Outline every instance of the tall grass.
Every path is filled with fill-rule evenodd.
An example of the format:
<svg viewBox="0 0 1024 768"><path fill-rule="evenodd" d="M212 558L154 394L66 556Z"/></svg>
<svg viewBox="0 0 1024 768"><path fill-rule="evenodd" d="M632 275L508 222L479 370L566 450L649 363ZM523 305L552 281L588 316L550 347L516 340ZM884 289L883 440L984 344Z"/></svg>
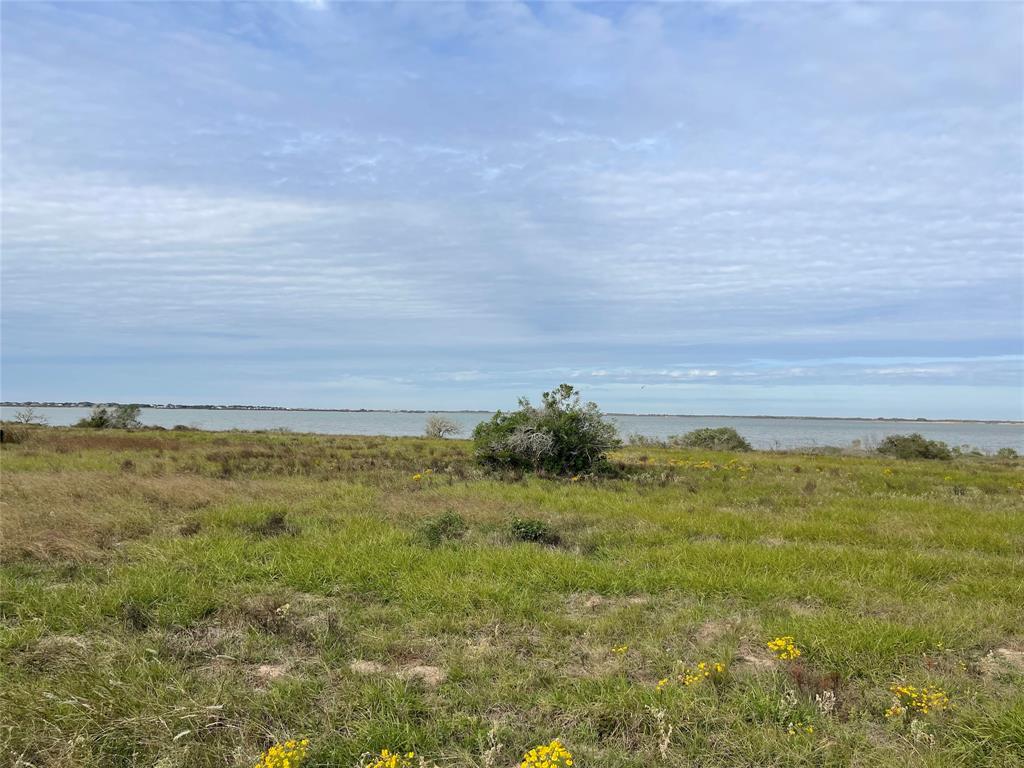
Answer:
<svg viewBox="0 0 1024 768"><path fill-rule="evenodd" d="M580 766L1008 766L1024 764L1024 645L1024 487L1021 461L960 457L948 462L895 461L878 457L690 451L644 445L614 452L617 479L542 479L483 473L465 441L238 433L171 432L101 433L70 429L32 429L25 442L2 446L2 540L0 546L1 763L28 766L219 766L252 764L271 743L308 736L308 765L353 766L363 752L400 748L445 766L513 766L530 747L560 738ZM885 718L894 680L947 691L955 709L915 726ZM702 661L723 663L723 677L696 685L657 684ZM796 662L774 661L765 643L791 635L803 652Z"/></svg>

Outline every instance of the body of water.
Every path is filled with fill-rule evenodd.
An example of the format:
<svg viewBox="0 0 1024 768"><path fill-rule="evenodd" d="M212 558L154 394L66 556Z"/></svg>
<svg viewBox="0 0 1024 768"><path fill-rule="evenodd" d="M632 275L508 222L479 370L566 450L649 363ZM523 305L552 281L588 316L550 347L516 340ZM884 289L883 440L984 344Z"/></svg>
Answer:
<svg viewBox="0 0 1024 768"><path fill-rule="evenodd" d="M1007 446L1024 452L1024 425L1013 423L867 421L838 419L773 418L639 415L609 415L624 438L632 434L661 438L682 434L697 428L727 426L733 427L755 447L761 449L830 446L846 447L855 441L870 445L891 434L918 432L931 439L941 440L952 446L969 445L990 453ZM172 427L179 424L209 430L256 430L285 429L297 432L336 434L405 436L422 434L427 419L433 415L441 415L462 425L467 436L478 422L490 418L491 412L446 413L293 411L186 409L160 409L144 408L140 415L145 425ZM90 408L35 408L52 426L69 425L88 415ZM18 408L3 407L3 419L10 419Z"/></svg>

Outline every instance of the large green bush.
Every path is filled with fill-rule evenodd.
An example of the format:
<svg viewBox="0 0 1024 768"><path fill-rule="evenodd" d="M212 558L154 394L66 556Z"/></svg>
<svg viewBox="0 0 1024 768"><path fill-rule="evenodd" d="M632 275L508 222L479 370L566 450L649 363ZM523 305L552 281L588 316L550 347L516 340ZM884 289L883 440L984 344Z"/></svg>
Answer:
<svg viewBox="0 0 1024 768"><path fill-rule="evenodd" d="M691 431L681 436L674 436L669 439L670 445L688 448L696 448L719 451L749 451L753 449L750 443L731 427L721 427L719 428L704 428Z"/></svg>
<svg viewBox="0 0 1024 768"><path fill-rule="evenodd" d="M102 406L96 406L88 417L81 419L75 426L84 428L107 429L137 429L143 426L139 418L140 412L140 407L136 405L115 405L112 409Z"/></svg>
<svg viewBox="0 0 1024 768"><path fill-rule="evenodd" d="M948 460L952 458L952 452L946 442L929 440L919 433L913 433L908 435L891 435L886 437L878 447L877 452L903 459L929 459Z"/></svg>
<svg viewBox="0 0 1024 768"><path fill-rule="evenodd" d="M578 393L571 385L563 384L553 391L543 393L541 407L535 407L525 398L520 398L518 411L498 412L489 420L478 425L473 434L477 461L490 468L548 472L558 474L592 473L607 467L607 451L620 445L616 427L606 420L594 402L582 403Z"/></svg>

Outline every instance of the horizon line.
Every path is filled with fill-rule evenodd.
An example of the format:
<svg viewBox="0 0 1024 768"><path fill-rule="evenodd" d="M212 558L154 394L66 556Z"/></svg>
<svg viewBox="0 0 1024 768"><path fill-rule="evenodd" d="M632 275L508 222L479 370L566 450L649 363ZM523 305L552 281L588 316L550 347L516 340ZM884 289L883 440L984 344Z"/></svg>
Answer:
<svg viewBox="0 0 1024 768"><path fill-rule="evenodd" d="M438 409L416 408L325 408L235 404L133 403L127 402L82 400L78 401L6 401L0 402L0 407L32 407L63 408L132 405L153 410L216 410L345 413L399 413L444 414L495 413L503 409ZM632 412L602 411L608 416L707 418L791 419L816 420L928 423L966 423L1015 425L1024 426L1024 420L1012 419L992 419L901 417L775 415L767 414L704 414L696 413Z"/></svg>

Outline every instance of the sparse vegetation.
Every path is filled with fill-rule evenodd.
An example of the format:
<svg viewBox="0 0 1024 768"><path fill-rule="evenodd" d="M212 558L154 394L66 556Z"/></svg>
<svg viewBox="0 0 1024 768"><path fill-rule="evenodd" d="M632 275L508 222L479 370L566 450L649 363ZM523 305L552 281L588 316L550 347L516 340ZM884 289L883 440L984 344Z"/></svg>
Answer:
<svg viewBox="0 0 1024 768"><path fill-rule="evenodd" d="M478 467L469 440L24 427L32 439L2 448L0 566L0 764L41 768L131 766L218 768L301 757L303 766L351 767L384 759L451 768L505 768L570 752L574 768L828 766L1005 768L1024 764L1023 464L1019 459L963 456L942 462L873 455L849 456L751 452L733 458L701 449L623 447L606 455L616 474L581 478L503 475Z"/></svg>
<svg viewBox="0 0 1024 768"><path fill-rule="evenodd" d="M552 391L543 393L541 407L534 407L525 397L519 400L519 410L507 413L499 411L490 420L477 425L473 437L478 461L489 468L534 471L569 475L598 472L607 468L607 452L620 445L615 426L606 420L594 402L583 403L578 392L567 383Z"/></svg>
<svg viewBox="0 0 1024 768"><path fill-rule="evenodd" d="M929 440L919 433L914 433L907 435L889 435L879 445L877 449L879 453L902 459L915 459L948 460L953 458L953 454L947 444L941 441ZM981 456L980 451L976 455Z"/></svg>
<svg viewBox="0 0 1024 768"><path fill-rule="evenodd" d="M669 438L669 443L674 446L686 448L693 448L717 451L723 451L744 452L752 450L751 444L732 427L721 427L719 428L706 428L694 430L683 435Z"/></svg>

